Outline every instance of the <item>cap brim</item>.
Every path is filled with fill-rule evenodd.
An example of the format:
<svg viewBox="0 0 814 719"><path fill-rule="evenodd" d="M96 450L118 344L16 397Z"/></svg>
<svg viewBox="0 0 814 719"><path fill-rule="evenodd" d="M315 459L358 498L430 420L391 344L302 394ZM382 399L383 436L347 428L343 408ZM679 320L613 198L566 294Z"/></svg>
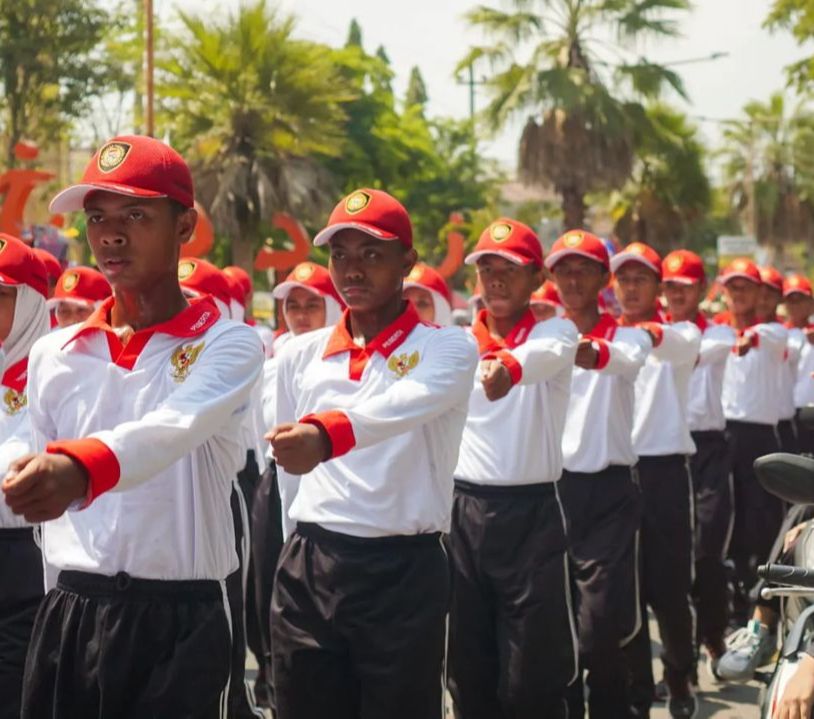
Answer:
<svg viewBox="0 0 814 719"><path fill-rule="evenodd" d="M655 265L643 256L638 254L621 252L613 256L610 260L610 265L611 269L615 274L626 262L638 262L654 272L661 278L662 273L661 270Z"/></svg>
<svg viewBox="0 0 814 719"><path fill-rule="evenodd" d="M482 257L490 255L497 256L519 265L526 265L533 264L533 260L506 250L490 250L477 251L467 255L464 261L466 265L474 265Z"/></svg>
<svg viewBox="0 0 814 719"><path fill-rule="evenodd" d="M362 222L344 222L332 225L321 230L316 236L313 241L313 246L321 246L326 245L337 232L347 229L355 229L363 232L377 239L386 241L399 240L398 236L390 232L385 231L371 224Z"/></svg>
<svg viewBox="0 0 814 719"><path fill-rule="evenodd" d="M718 277L717 280L720 284L725 284L729 281L736 278L740 278L745 279L752 282L757 285L763 285L762 281L761 281L750 275L746 273L737 272L733 272Z"/></svg>
<svg viewBox="0 0 814 719"><path fill-rule="evenodd" d="M607 264L593 255L587 252L574 249L563 249L548 255L545 260L545 267L551 271L557 262L569 256L578 256L586 258L595 262L607 270L609 268Z"/></svg>
<svg viewBox="0 0 814 719"><path fill-rule="evenodd" d="M276 286L271 294L275 299L284 300L293 289L298 288L302 288L319 297L324 297L319 291L312 287L296 281L285 281Z"/></svg>
<svg viewBox="0 0 814 719"><path fill-rule="evenodd" d="M90 307L95 305L95 301L93 300L74 298L64 298L52 297L46 301L46 306L51 309L64 302L85 307Z"/></svg>
<svg viewBox="0 0 814 719"><path fill-rule="evenodd" d="M798 288L794 288L788 290L783 293L784 298L789 296L793 294L801 294L805 296L810 297L814 296L811 290L804 289Z"/></svg>
<svg viewBox="0 0 814 719"><path fill-rule="evenodd" d="M9 277L3 273L0 272L0 285L12 286L15 287L25 283L20 282Z"/></svg>
<svg viewBox="0 0 814 719"><path fill-rule="evenodd" d="M670 277L664 277L663 280L665 283L670 282L689 286L692 285L700 284L700 279L683 276L672 276Z"/></svg>
<svg viewBox="0 0 814 719"><path fill-rule="evenodd" d="M165 194L115 183L99 182L73 185L59 192L52 200L49 206L49 211L58 214L84 210L86 196L95 191L104 191L122 195L146 199L154 199L166 197Z"/></svg>

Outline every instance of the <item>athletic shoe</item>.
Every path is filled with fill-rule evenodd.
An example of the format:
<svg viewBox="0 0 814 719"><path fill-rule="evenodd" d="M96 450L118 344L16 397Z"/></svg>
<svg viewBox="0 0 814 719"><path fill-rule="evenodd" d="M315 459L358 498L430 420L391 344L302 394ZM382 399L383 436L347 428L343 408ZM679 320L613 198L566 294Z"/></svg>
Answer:
<svg viewBox="0 0 814 719"><path fill-rule="evenodd" d="M727 638L727 651L719 660L717 666L717 676L726 681L747 681L752 679L757 668L764 665L770 661L776 649L776 635L769 632L768 627L755 620L751 620L746 626L737 630Z"/></svg>
<svg viewBox="0 0 814 719"><path fill-rule="evenodd" d="M671 719L693 719L697 716L698 710L698 702L696 697L692 694L681 698L671 697L668 699L667 708Z"/></svg>

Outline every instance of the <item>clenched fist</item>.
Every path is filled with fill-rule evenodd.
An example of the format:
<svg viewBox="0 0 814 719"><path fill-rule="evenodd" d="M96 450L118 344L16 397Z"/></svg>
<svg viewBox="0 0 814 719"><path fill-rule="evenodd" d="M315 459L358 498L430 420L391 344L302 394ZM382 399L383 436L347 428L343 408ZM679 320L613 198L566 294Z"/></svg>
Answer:
<svg viewBox="0 0 814 719"><path fill-rule="evenodd" d="M584 369L591 370L596 368L599 358L599 354L590 338L582 338L579 342L575 358L575 365Z"/></svg>
<svg viewBox="0 0 814 719"><path fill-rule="evenodd" d="M306 474L314 469L320 463L330 458L332 448L330 439L324 429L315 424L305 423L286 423L274 427L264 438L271 443L274 458L277 464L288 473L296 475Z"/></svg>
<svg viewBox="0 0 814 719"><path fill-rule="evenodd" d="M27 521L33 523L55 519L62 515L72 503L87 496L89 478L84 467L67 455L42 453L26 455L12 462L2 484L2 488L6 503L15 514L24 516Z"/></svg>
<svg viewBox="0 0 814 719"><path fill-rule="evenodd" d="M480 364L481 374L481 382L483 386L485 394L488 400L493 401L501 399L507 395L512 387L512 381L511 376L507 368L500 361L494 360L485 360Z"/></svg>

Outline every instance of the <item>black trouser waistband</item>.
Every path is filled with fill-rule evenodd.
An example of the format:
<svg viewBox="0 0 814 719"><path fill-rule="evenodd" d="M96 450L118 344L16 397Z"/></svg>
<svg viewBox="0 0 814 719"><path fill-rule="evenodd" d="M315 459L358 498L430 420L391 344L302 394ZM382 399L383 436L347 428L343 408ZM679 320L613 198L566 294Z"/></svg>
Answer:
<svg viewBox="0 0 814 719"><path fill-rule="evenodd" d="M34 534L34 527L19 527L17 528L0 528L0 541L10 541L33 540Z"/></svg>
<svg viewBox="0 0 814 719"><path fill-rule="evenodd" d="M774 431L776 425L771 424L751 422L736 420L726 420L726 425L727 429L753 429L767 431Z"/></svg>
<svg viewBox="0 0 814 719"><path fill-rule="evenodd" d="M220 582L213 580L163 580L135 578L123 571L112 576L72 570L66 570L59 573L56 588L88 597L113 597L124 599L158 598L184 600L199 600L222 599L222 591Z"/></svg>
<svg viewBox="0 0 814 719"><path fill-rule="evenodd" d="M411 535L397 535L378 537L361 537L349 535L329 530L315 523L297 522L296 533L304 537L332 543L341 546L359 548L363 547L372 548L438 545L441 536L440 532Z"/></svg>
<svg viewBox="0 0 814 719"><path fill-rule="evenodd" d="M652 464L655 463L669 463L684 462L688 459L688 455L684 454L670 454L666 455L648 455L639 457L639 462L645 461Z"/></svg>
<svg viewBox="0 0 814 719"><path fill-rule="evenodd" d="M568 479L591 480L623 480L630 481L632 478L632 467L628 465L609 465L609 466L597 472L574 472L567 470L563 470L562 479Z"/></svg>
<svg viewBox="0 0 814 719"><path fill-rule="evenodd" d="M700 430L698 431L691 431L691 437L695 440L702 440L725 439L725 430Z"/></svg>
<svg viewBox="0 0 814 719"><path fill-rule="evenodd" d="M455 478L454 483L455 491L468 495L476 497L490 498L519 496L525 497L533 496L540 497L554 496L555 492L555 483L551 482L516 485L491 485L481 484Z"/></svg>

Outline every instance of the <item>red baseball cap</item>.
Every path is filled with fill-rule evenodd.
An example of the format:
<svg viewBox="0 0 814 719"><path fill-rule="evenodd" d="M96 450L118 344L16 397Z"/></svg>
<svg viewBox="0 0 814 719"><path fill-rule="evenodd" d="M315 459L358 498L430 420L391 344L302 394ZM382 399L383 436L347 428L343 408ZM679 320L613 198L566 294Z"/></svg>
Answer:
<svg viewBox="0 0 814 719"><path fill-rule="evenodd" d="M647 245L640 242L633 242L611 258L610 261L611 270L616 274L620 267L628 262L637 262L647 267L656 273L660 279L662 276L662 262L660 257L657 252Z"/></svg>
<svg viewBox="0 0 814 719"><path fill-rule="evenodd" d="M734 260L725 268L717 280L723 284L732 279L737 278L741 278L746 279L759 285L763 283L760 272L756 264L747 258L742 257Z"/></svg>
<svg viewBox="0 0 814 719"><path fill-rule="evenodd" d="M413 248L413 236L412 227L408 212L400 202L384 191L364 188L355 191L341 200L332 211L326 227L317 234L313 242L315 246L326 245L336 233L344 229L356 229L366 233L379 240L399 240L406 248Z"/></svg>
<svg viewBox="0 0 814 719"><path fill-rule="evenodd" d="M224 303L228 307L233 296L229 282L223 272L210 262L199 258L184 258L179 261L178 274L180 285L196 297L210 295Z"/></svg>
<svg viewBox="0 0 814 719"><path fill-rule="evenodd" d="M240 288L241 297L235 294L235 299L245 306L249 295L252 293L253 285L251 277L243 268L236 266L228 266L223 269L223 273L232 281L235 286Z"/></svg>
<svg viewBox="0 0 814 719"><path fill-rule="evenodd" d="M543 250L536 233L529 226L509 218L499 218L488 226L481 235L473 251L465 259L465 263L471 265L476 263L478 259L486 255L496 255L516 264L523 265L532 264L541 269L543 265Z"/></svg>
<svg viewBox="0 0 814 719"><path fill-rule="evenodd" d="M702 259L696 254L688 250L680 249L668 254L662 262L662 272L663 280L676 283L690 285L699 284L705 281L705 271Z"/></svg>
<svg viewBox="0 0 814 719"><path fill-rule="evenodd" d="M762 283L775 289L782 293L784 286L784 277L776 268L769 266L759 268Z"/></svg>
<svg viewBox="0 0 814 719"><path fill-rule="evenodd" d="M814 297L814 292L812 292L812 284L808 278L799 274L791 274L785 279L783 287L783 293L784 297L794 293L799 293Z"/></svg>
<svg viewBox="0 0 814 719"><path fill-rule="evenodd" d="M451 307L452 303L452 295L450 289L445 280L435 269L423 263L417 263L413 268L403 284L403 288L415 287L432 291L438 293Z"/></svg>
<svg viewBox="0 0 814 719"><path fill-rule="evenodd" d="M48 276L45 264L30 247L14 236L4 233L0 233L0 284L14 286L26 284L46 298L48 294Z"/></svg>
<svg viewBox="0 0 814 719"><path fill-rule="evenodd" d="M275 299L284 301L292 290L298 287L305 289L321 297L332 297L339 303L340 307L344 307L344 302L335 287L328 271L325 267L312 262L303 262L296 266L283 282L275 287L272 294Z"/></svg>
<svg viewBox="0 0 814 719"><path fill-rule="evenodd" d="M105 299L111 295L112 291L108 282L102 273L93 268L80 266L71 268L62 273L57 282L53 296L48 305L54 305L61 301L68 301L89 305Z"/></svg>
<svg viewBox="0 0 814 719"><path fill-rule="evenodd" d="M57 280L61 275L63 271L62 266L57 258L49 252L41 248L35 247L30 248L38 258L42 261L46 268L48 279Z"/></svg>
<svg viewBox="0 0 814 719"><path fill-rule="evenodd" d="M83 210L89 194L95 191L104 191L141 198L170 198L190 209L194 204L194 193L192 177L187 164L177 152L161 141L151 137L136 135L122 135L109 140L95 154L87 166L80 182L63 190L52 199L50 206L50 212L63 213Z"/></svg>
<svg viewBox="0 0 814 719"><path fill-rule="evenodd" d="M602 265L606 270L610 268L608 251L602 240L592 233L582 230L573 230L567 232L557 239L546 259L545 264L548 269L552 270L556 263L568 256L581 256L595 261Z"/></svg>
<svg viewBox="0 0 814 719"><path fill-rule="evenodd" d="M533 292L530 299L530 303L535 304L548 304L554 306L562 306L561 300L556 284L550 280L546 280L538 289Z"/></svg>

